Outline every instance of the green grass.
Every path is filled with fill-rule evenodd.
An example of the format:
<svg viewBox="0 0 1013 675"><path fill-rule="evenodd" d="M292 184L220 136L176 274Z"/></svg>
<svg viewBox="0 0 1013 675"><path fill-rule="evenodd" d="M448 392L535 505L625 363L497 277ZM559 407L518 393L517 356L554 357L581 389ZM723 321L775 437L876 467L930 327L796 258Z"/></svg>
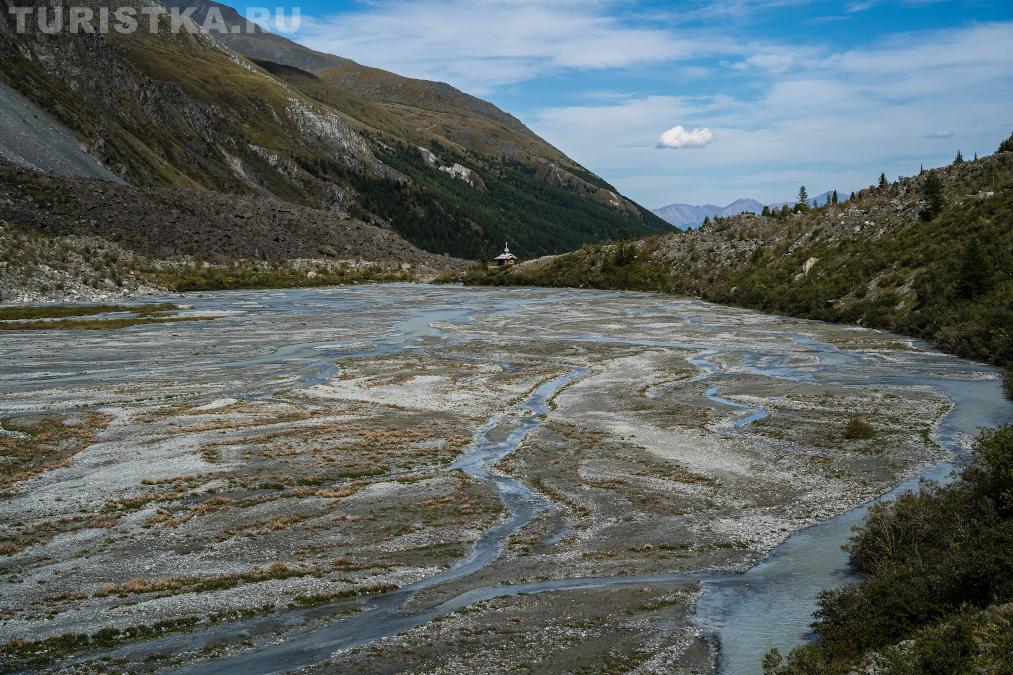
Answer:
<svg viewBox="0 0 1013 675"><path fill-rule="evenodd" d="M169 303L151 303L142 305L99 304L95 305L67 305L17 306L0 307L0 321L19 320L28 320L90 316L108 313L129 312L141 316L150 316L167 312L179 310L179 306Z"/></svg>
<svg viewBox="0 0 1013 675"><path fill-rule="evenodd" d="M206 320L206 317L174 317L168 313L180 309L177 305L169 303L151 303L137 306L107 304L97 305L14 306L0 308L0 331L69 330L98 330L117 329L140 325L201 320ZM113 312L118 313L130 312L133 316L127 317L105 318L92 319L84 318Z"/></svg>
<svg viewBox="0 0 1013 675"><path fill-rule="evenodd" d="M0 45L10 83L86 139L101 138L104 163L122 168L123 177L132 184L196 188L234 194L251 193L253 182L285 201L317 208L332 209L335 184L352 200L348 210L364 220L383 220L415 245L433 252L476 258L497 255L506 240L526 258L569 250L588 242L667 231L669 226L648 211L635 206L620 212L605 203L610 186L531 134L452 106L446 111L372 102L349 93L346 87L289 70L280 74L288 86L231 60L229 56L190 37L143 33L106 36L117 75L102 87L71 89L9 45ZM377 158L405 178L392 179L366 157L345 158L288 115L294 100L344 121L367 140ZM429 146L447 166L457 161L477 171L486 189L475 188L423 163L417 145ZM164 90L171 90L172 105L156 116L140 102L149 97L158 103ZM110 64L83 60L81 80L104 76ZM551 160L564 171L548 176L543 158ZM244 176L238 176L229 160L242 162ZM383 86L400 86L411 82L397 77Z"/></svg>
<svg viewBox="0 0 1013 675"><path fill-rule="evenodd" d="M131 626L122 629L106 628L90 634L82 633L75 634L71 633L36 641L23 640L16 638L0 645L0 669L4 672L44 668L80 652L108 650L124 642L157 638L167 633L187 631L199 626L253 617L274 611L274 604L268 604L257 608L220 612L202 616L188 616L146 625Z"/></svg>
<svg viewBox="0 0 1013 675"><path fill-rule="evenodd" d="M132 318L88 320L66 320L11 322L0 323L0 331L28 331L51 330L110 330L142 325L208 320L208 317L169 317L147 318L136 317Z"/></svg>

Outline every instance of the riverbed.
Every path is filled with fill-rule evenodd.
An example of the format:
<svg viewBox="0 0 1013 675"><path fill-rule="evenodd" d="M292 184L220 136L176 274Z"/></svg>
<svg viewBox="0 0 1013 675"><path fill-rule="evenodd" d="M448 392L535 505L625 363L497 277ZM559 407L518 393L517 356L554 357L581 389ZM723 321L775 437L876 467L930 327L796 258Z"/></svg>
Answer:
<svg viewBox="0 0 1013 675"><path fill-rule="evenodd" d="M0 639L32 641L109 629L129 632L102 643L48 650L51 666L97 659L140 670L181 669L187 672L349 672L565 670L606 666L641 672L759 672L762 652L804 642L818 590L850 581L842 545L870 501L923 475L944 480L978 428L1013 420L994 369L941 354L915 341L877 331L778 317L650 293L384 285L304 290L224 292L170 298L191 321L100 331L23 332L2 336L0 411L5 449L37 458L4 477ZM848 438L843 431L852 418L872 425L870 438Z"/></svg>

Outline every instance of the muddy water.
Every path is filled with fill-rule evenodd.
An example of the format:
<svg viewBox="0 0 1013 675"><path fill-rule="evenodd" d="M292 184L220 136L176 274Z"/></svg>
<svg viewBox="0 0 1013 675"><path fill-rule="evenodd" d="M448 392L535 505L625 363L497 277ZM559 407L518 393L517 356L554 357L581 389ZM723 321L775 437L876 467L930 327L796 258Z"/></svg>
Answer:
<svg viewBox="0 0 1013 675"><path fill-rule="evenodd" d="M257 398L325 382L339 373L342 360L427 350L489 338L467 327L485 318L535 311L539 325L509 329L508 339L692 350L690 362L700 370L692 381L707 381L706 400L729 415L724 433L740 434L769 411L720 396L724 377L745 375L785 382L805 382L845 386L890 385L929 387L944 393L955 405L934 434L937 443L955 452L979 428L1013 420L1013 413L990 369L933 352L883 353L841 350L797 331L804 322L782 327L777 318L648 295L573 291L503 290L387 286L379 287L206 294L185 298L196 310L220 315L216 321L128 329L111 335L58 333L6 340L0 368L0 417L93 404L94 389L115 384L120 390L159 389L165 402L194 395ZM588 373L577 369L543 384L524 401L485 424L466 454L451 466L494 485L507 509L507 516L483 534L467 557L445 572L393 592L366 599L366 611L351 618L310 629L297 629L283 642L188 668L187 672L276 672L323 661L336 652L394 635L478 601L506 595L664 581L703 583L696 621L720 643L720 669L727 673L758 673L761 656L772 645L786 650L805 640L818 590L852 581L841 546L868 509L863 507L792 536L763 562L742 573L711 572L547 581L473 589L415 614L400 610L417 593L472 574L499 558L507 539L549 504L521 481L488 471L545 419L549 399L560 389ZM253 634L270 623L298 626L304 613L296 611L122 647L111 656L139 658L152 653L199 649L222 639ZM690 328L676 341L648 331L604 331L593 316L598 300L621 304L630 319L679 316ZM571 305L584 307L583 323L557 321ZM926 477L946 478L948 463L927 472ZM897 489L918 487L915 479Z"/></svg>

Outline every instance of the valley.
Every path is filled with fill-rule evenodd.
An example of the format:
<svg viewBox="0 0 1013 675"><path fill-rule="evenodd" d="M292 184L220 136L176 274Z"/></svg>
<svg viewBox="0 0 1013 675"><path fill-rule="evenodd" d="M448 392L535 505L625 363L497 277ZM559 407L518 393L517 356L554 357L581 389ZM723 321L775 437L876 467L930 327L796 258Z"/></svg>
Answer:
<svg viewBox="0 0 1013 675"><path fill-rule="evenodd" d="M846 556L838 548L863 504L928 469L939 475L977 429L1010 420L1013 406L1001 396L998 370L934 352L921 343L878 331L779 317L654 294L595 291L374 285L361 287L198 293L166 298L195 320L94 331L7 332L0 398L4 466L0 637L6 669L58 667L234 672L303 666L314 672L491 671L522 669L528 663L703 672L735 659L757 672L765 649L802 642L820 588L845 581ZM791 546L809 551L806 584L789 572L797 557ZM791 578L792 601L771 604Z"/></svg>

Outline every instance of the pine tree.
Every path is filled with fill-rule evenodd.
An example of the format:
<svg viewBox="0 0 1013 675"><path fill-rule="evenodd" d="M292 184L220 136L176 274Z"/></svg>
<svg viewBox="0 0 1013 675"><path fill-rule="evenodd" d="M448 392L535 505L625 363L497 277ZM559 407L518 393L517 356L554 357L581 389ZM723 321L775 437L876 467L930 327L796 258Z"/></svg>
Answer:
<svg viewBox="0 0 1013 675"><path fill-rule="evenodd" d="M924 166L922 163L920 166L919 175L925 174L924 173L925 171Z"/></svg>
<svg viewBox="0 0 1013 675"><path fill-rule="evenodd" d="M850 193L849 201L854 201L856 197L856 193L854 191Z"/></svg>
<svg viewBox="0 0 1013 675"><path fill-rule="evenodd" d="M836 205L839 203L839 198L838 193L835 189L831 194L830 200L831 204Z"/></svg>
<svg viewBox="0 0 1013 675"><path fill-rule="evenodd" d="M963 164L964 160L962 153L959 149L953 161L953 165Z"/></svg>
<svg viewBox="0 0 1013 675"><path fill-rule="evenodd" d="M763 216L769 217L771 214L770 209L768 205L764 205L762 209L761 214Z"/></svg>
<svg viewBox="0 0 1013 675"><path fill-rule="evenodd" d="M942 183L938 175L934 172L930 172L926 178L923 185L923 193L927 206L923 214L929 221L940 213L946 205L946 201L943 192Z"/></svg>
<svg viewBox="0 0 1013 675"><path fill-rule="evenodd" d="M804 184L799 188L797 204L796 204L799 209L806 209L809 205L809 199L807 190Z"/></svg>
<svg viewBox="0 0 1013 675"><path fill-rule="evenodd" d="M966 299L973 299L987 292L991 285L991 263L977 239L973 239L965 250L957 283L957 295Z"/></svg>
<svg viewBox="0 0 1013 675"><path fill-rule="evenodd" d="M879 179L879 188L882 189L887 187L888 185L888 181L886 177L885 173L881 173L881 175Z"/></svg>
<svg viewBox="0 0 1013 675"><path fill-rule="evenodd" d="M998 148L998 152L1013 152L1013 134L1011 134L1010 137L1003 141Z"/></svg>

